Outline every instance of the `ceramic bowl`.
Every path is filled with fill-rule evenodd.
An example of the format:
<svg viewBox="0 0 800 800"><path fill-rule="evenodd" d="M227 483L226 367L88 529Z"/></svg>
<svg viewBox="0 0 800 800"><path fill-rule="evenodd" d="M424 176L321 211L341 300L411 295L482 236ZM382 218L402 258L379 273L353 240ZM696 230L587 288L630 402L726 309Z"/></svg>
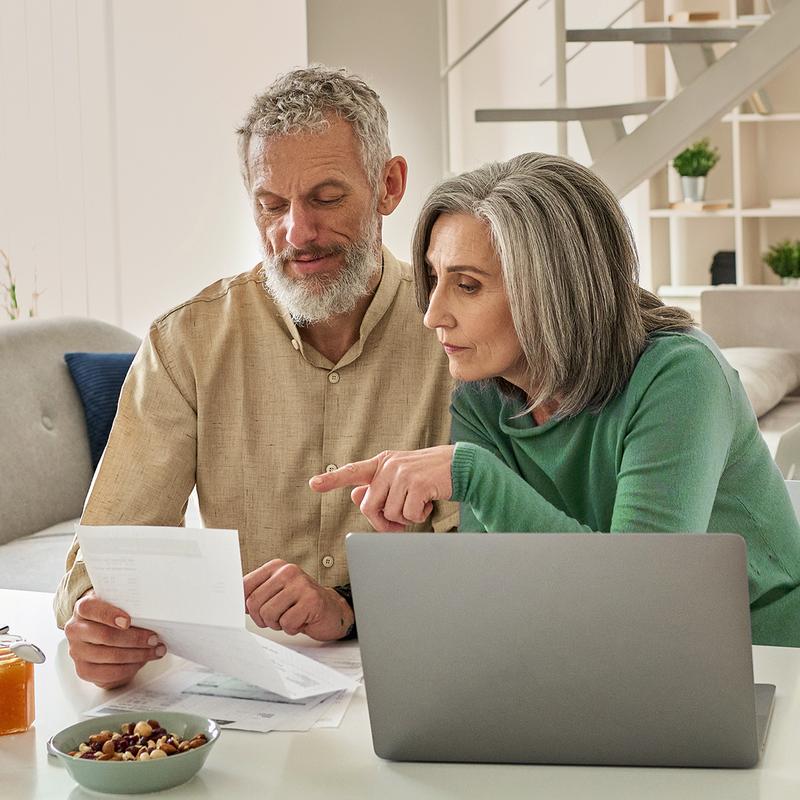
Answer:
<svg viewBox="0 0 800 800"><path fill-rule="evenodd" d="M202 766L221 733L215 721L194 714L159 711L133 711L90 718L61 730L48 741L48 752L61 760L73 779L82 786L95 791L116 794L135 794L159 791L182 784L191 779ZM118 731L122 724L143 719L155 719L170 733L187 739L204 732L208 740L206 744L191 750L153 761L97 761L72 757L68 753L77 749L80 743L102 730Z"/></svg>

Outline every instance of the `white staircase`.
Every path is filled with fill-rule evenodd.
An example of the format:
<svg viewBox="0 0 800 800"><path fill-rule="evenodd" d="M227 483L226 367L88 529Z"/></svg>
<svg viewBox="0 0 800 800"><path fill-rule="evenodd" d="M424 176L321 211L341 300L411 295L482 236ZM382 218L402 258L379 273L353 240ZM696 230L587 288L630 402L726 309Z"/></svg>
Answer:
<svg viewBox="0 0 800 800"><path fill-rule="evenodd" d="M652 98L633 102L609 105L537 108L480 109L475 112L476 122L553 121L561 122L580 121L592 158L598 157L626 135L622 120L625 116L649 114L665 102L665 98Z"/></svg>
<svg viewBox="0 0 800 800"><path fill-rule="evenodd" d="M698 24L694 25L647 25L631 28L574 29L565 31L565 42L608 42L627 41L639 44L663 44L669 49L682 89L673 99L653 98L601 106L571 107L565 104L544 108L480 109L475 112L476 122L550 121L563 122L577 119L581 122L593 162L592 167L621 198L652 175L710 124L758 90L800 47L800 0L790 0L759 26ZM626 134L622 118L632 114L649 114L648 118L630 133ZM736 43L720 59L716 59L712 45L722 42Z"/></svg>

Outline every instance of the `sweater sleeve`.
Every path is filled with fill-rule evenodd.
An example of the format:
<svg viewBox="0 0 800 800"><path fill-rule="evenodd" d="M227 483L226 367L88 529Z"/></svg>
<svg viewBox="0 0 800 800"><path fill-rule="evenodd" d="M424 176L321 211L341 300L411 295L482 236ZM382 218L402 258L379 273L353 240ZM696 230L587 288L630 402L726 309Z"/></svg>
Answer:
<svg viewBox="0 0 800 800"><path fill-rule="evenodd" d="M452 499L460 501L460 532L528 532L533 530L562 531L590 531L588 527L582 526L546 501L517 473L505 464L499 445L489 436L477 417L473 415L468 405L464 406L456 400L451 407L452 422L451 439L456 444L451 473L453 488ZM539 520L537 529L532 527L533 520Z"/></svg>
<svg viewBox="0 0 800 800"><path fill-rule="evenodd" d="M462 502L462 531L465 514L463 509L468 508L479 526L478 531L499 532L592 532L590 528L573 519L548 502L518 474L508 467L495 455L475 444L461 441L456 444L451 470L453 487L453 498Z"/></svg>
<svg viewBox="0 0 800 800"><path fill-rule="evenodd" d="M718 361L707 348L697 347L688 352L678 351L660 365L641 394L627 422L617 461L617 486L610 532L706 532L719 482L733 437L734 416L728 382ZM491 452L473 437L472 441L458 440L452 463L453 499L467 505L483 530L498 532L593 532L591 528L548 502L495 452Z"/></svg>
<svg viewBox="0 0 800 800"><path fill-rule="evenodd" d="M458 403L459 389L454 396L454 401L450 408L451 418L451 442L457 445L455 449L454 459L459 450L459 443L470 442L480 446L484 450L499 458L499 452L487 434L484 428L469 414L463 412ZM477 518L472 507L462 500L459 506L459 532L486 532L486 529ZM456 493L456 472L453 468L451 475L453 482L453 500L460 500Z"/></svg>

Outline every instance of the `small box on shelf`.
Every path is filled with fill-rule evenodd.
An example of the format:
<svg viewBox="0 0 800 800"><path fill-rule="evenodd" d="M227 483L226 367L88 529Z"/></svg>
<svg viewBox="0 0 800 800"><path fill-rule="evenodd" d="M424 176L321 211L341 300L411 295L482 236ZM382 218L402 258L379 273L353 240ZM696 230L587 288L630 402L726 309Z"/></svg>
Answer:
<svg viewBox="0 0 800 800"><path fill-rule="evenodd" d="M796 211L800 214L800 197L784 197L782 198L771 198L769 202L769 207L772 209L788 211Z"/></svg>

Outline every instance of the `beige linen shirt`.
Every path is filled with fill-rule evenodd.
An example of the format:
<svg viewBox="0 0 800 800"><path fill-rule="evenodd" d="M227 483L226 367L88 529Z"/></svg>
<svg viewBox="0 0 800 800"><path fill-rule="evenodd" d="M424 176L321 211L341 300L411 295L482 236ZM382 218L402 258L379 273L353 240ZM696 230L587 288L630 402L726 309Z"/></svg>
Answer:
<svg viewBox="0 0 800 800"><path fill-rule="evenodd" d="M260 265L251 271L216 283L155 321L136 356L124 384L110 438L87 499L81 523L92 525L181 525L189 493L196 486L205 527L238 529L244 573L276 557L296 564L325 586L341 585L349 580L343 539L347 532L370 529L344 489L321 495L311 492L306 481L314 474L391 449L413 449L448 443L451 383L446 358L432 331L425 329L416 303L411 268L383 249L384 267L381 282L360 326L359 339L335 365L303 341L290 317L275 304L263 287ZM67 571L56 593L55 610L60 627L70 618L75 601L92 586L75 540L67 557ZM456 504L439 503L431 520L436 531L457 527Z"/></svg>

